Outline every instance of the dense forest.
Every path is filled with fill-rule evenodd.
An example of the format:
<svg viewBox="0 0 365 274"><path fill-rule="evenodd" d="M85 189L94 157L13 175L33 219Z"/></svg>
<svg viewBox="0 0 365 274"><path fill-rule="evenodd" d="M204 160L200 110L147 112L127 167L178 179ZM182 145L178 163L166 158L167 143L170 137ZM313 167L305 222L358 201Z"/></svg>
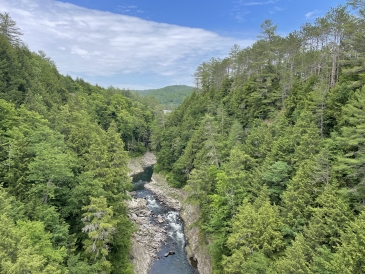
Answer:
<svg viewBox="0 0 365 274"><path fill-rule="evenodd" d="M111 87L107 89L91 85L82 80L60 75L54 62L43 52L32 53L21 40L22 34L8 13L0 14L0 236L0 273L76 273L133 273L129 255L130 237L134 227L127 217L126 207L124 202L127 197L126 191L131 189L132 185L127 173L127 160L130 155L142 154L147 148L155 114L143 98L134 95L127 91Z"/></svg>
<svg viewBox="0 0 365 274"><path fill-rule="evenodd" d="M235 45L227 58L210 60L201 64L196 70L195 77L198 89L173 112L169 115L163 126L153 134L153 146L157 150L158 162L155 169L166 174L170 184L175 187L184 187L189 193L189 202L200 206L200 218L196 225L200 228L213 259L213 273L365 273L365 39L365 0L354 0L348 6L333 7L323 16L284 37L277 35L277 26L270 20L264 21L257 41L252 46L242 49Z"/></svg>
<svg viewBox="0 0 365 274"><path fill-rule="evenodd" d="M263 21L257 42L243 50L235 44L227 58L210 60L198 66L195 75L197 89L170 114L164 117L157 100L113 87L105 88L60 74L55 63L43 52L31 52L21 39L21 31L7 13L0 15L0 273L133 273L130 261L130 237L135 227L128 218L125 203L132 185L127 173L127 159L153 148L159 159L154 169L165 174L171 186L185 189L188 193L188 202L198 205L200 217L195 225L199 227L213 260L212 273L365 273L365 115L365 0L352 0L347 5L331 8L326 15L283 37L277 34L277 26L270 20Z"/></svg>
<svg viewBox="0 0 365 274"><path fill-rule="evenodd" d="M163 105L164 109L171 110L175 109L179 105L184 101L184 99L190 96L194 89L194 88L189 86L183 85L175 85L171 86L167 86L163 88L158 89L138 90L131 90L131 92L150 98L155 98L159 103Z"/></svg>

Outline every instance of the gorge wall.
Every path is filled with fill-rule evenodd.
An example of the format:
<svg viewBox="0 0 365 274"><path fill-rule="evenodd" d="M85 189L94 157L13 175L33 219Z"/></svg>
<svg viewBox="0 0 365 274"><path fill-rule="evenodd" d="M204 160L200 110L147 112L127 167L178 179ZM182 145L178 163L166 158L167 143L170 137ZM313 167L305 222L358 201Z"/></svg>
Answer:
<svg viewBox="0 0 365 274"><path fill-rule="evenodd" d="M170 207L180 212L180 215L184 222L184 232L187 240L187 244L185 248L188 255L188 259L197 263L197 267L200 274L211 274L211 259L208 253L205 239L203 239L197 226L193 225L197 220L199 216L199 210L197 206L186 203L187 193L181 189L175 189L169 186L165 178L160 174L153 174L151 183L145 184L145 188L150 190L155 193L159 200L163 202L166 206ZM136 224L137 230L132 236L131 259L134 266L134 270L136 274L147 274L161 246L161 244L165 239L164 231L160 228L149 223L149 217L151 213L146 205L146 200L130 198L132 200L128 202L129 216L132 221ZM143 171L144 167L152 165L156 163L156 156L149 152L144 155L130 160L128 166L131 171L128 175L132 176Z"/></svg>
<svg viewBox="0 0 365 274"><path fill-rule="evenodd" d="M162 174L153 174L151 182L145 185L145 188L149 189L155 193L159 199L167 205L180 211L180 215L184 222L184 233L188 243L185 248L189 259L197 262L197 267L200 274L211 274L211 259L208 254L208 250L205 239L203 239L198 227L193 224L199 219L199 210L197 206L186 203L187 194L184 190L180 189L171 188Z"/></svg>

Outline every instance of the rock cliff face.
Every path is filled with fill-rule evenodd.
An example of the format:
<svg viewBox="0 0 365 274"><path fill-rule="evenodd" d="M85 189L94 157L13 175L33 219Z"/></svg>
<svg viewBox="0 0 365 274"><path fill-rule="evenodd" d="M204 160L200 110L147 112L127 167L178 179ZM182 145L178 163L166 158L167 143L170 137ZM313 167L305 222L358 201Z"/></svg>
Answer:
<svg viewBox="0 0 365 274"><path fill-rule="evenodd" d="M198 227L194 226L193 223L197 221L199 216L199 210L197 206L187 204L186 202L187 195L185 191L181 189L175 189L170 187L164 177L158 174L153 174L151 182L145 185L145 188L149 189L154 192L161 201L167 205L177 210L181 210L180 215L184 222L184 234L188 241L188 244L185 249L188 255L188 259L195 261L200 274L211 274L211 259L208 253L207 247L204 243L206 242L201 235Z"/></svg>
<svg viewBox="0 0 365 274"><path fill-rule="evenodd" d="M129 160L128 165L128 169L129 167L130 171L127 175L132 176L138 173L143 172L143 168L149 166L154 165L156 162L156 157L153 153L149 152L148 152L143 155L144 156L134 158Z"/></svg>
<svg viewBox="0 0 365 274"><path fill-rule="evenodd" d="M202 239L198 226L192 225L199 219L199 209L197 206L191 205L184 203L182 212L181 213L181 217L184 221L185 235L188 240L188 244L185 248L187 253L190 260L192 259L196 261L198 270L200 274L210 274L212 266L211 258L208 254L208 249L204 239Z"/></svg>

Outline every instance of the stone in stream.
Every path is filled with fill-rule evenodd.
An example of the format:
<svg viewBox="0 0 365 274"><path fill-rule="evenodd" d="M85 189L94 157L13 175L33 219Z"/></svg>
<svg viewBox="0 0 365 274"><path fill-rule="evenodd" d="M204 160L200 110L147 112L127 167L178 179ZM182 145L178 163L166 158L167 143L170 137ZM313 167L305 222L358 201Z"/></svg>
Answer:
<svg viewBox="0 0 365 274"><path fill-rule="evenodd" d="M163 223L165 221L161 218L159 218L157 219L159 223Z"/></svg>
<svg viewBox="0 0 365 274"><path fill-rule="evenodd" d="M173 255L176 253L174 251L170 251L166 253L165 252L164 257L168 257L169 255Z"/></svg>

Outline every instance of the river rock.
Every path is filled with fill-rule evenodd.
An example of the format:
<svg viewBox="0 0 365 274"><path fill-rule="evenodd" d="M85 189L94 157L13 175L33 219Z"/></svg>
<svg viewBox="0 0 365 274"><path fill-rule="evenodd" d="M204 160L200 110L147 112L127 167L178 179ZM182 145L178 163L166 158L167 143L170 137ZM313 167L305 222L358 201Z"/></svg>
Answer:
<svg viewBox="0 0 365 274"><path fill-rule="evenodd" d="M166 253L165 252L164 257L168 257L169 255L173 255L176 253L174 251L170 251Z"/></svg>
<svg viewBox="0 0 365 274"><path fill-rule="evenodd" d="M154 180L154 176L152 176L152 181L149 183L145 184L145 188L151 190L157 197L159 201L160 201L167 206L177 211L180 211L182 207L181 203L175 198L173 197L178 196L176 192L180 191L172 188L164 189L160 188L160 185L157 184L155 178Z"/></svg>
<svg viewBox="0 0 365 274"><path fill-rule="evenodd" d="M138 198L136 199L132 198L131 200L127 202L127 206L130 213L129 216L132 221L137 224L137 230L133 233L132 237L132 241L131 256L134 269L135 274L147 274L153 260L157 258L156 254L160 251L162 243L166 240L166 231L158 226L150 223L150 219L152 212L148 209L146 200Z"/></svg>
<svg viewBox="0 0 365 274"><path fill-rule="evenodd" d="M165 229L149 223L151 217L151 212L147 207L147 201L142 199L133 199L128 206L130 219L133 220L136 215L138 220L134 220L137 228L132 238L131 258L135 274L147 274L151 265L153 260L158 258L157 255L161 248L161 244L166 241L166 233ZM151 189L164 204L178 211L182 210L182 204L179 202L183 202L184 207L182 212L185 223L185 230L188 239L191 244L185 248L188 253L188 257L194 256L195 261L199 271L202 274L211 274L211 259L208 254L206 246L199 244L205 240L200 238L199 229L193 225L197 220L200 212L193 206L189 205L184 202L186 198L186 193L181 190L177 190L169 187L165 179L161 176L153 174L151 188L149 188L149 184L145 184L146 189ZM135 174L143 171L142 166L151 165L155 159L154 155L150 154L144 156L142 160L140 159L129 166L132 172L129 174ZM175 251L169 251L167 256L175 254ZM144 224L150 225L148 230L143 224Z"/></svg>
<svg viewBox="0 0 365 274"><path fill-rule="evenodd" d="M200 274L210 274L212 267L212 260L209 254L208 249L209 241L207 244L205 238L202 238L200 231L197 225L194 225L199 218L199 206L187 203L187 193L182 189L174 189L169 186L165 178L161 175L154 173L152 177L152 182L145 184L145 188L153 191L164 204L171 207L180 212L180 216L184 222L184 233L187 239L185 249L189 258L194 258L193 264L197 267Z"/></svg>

